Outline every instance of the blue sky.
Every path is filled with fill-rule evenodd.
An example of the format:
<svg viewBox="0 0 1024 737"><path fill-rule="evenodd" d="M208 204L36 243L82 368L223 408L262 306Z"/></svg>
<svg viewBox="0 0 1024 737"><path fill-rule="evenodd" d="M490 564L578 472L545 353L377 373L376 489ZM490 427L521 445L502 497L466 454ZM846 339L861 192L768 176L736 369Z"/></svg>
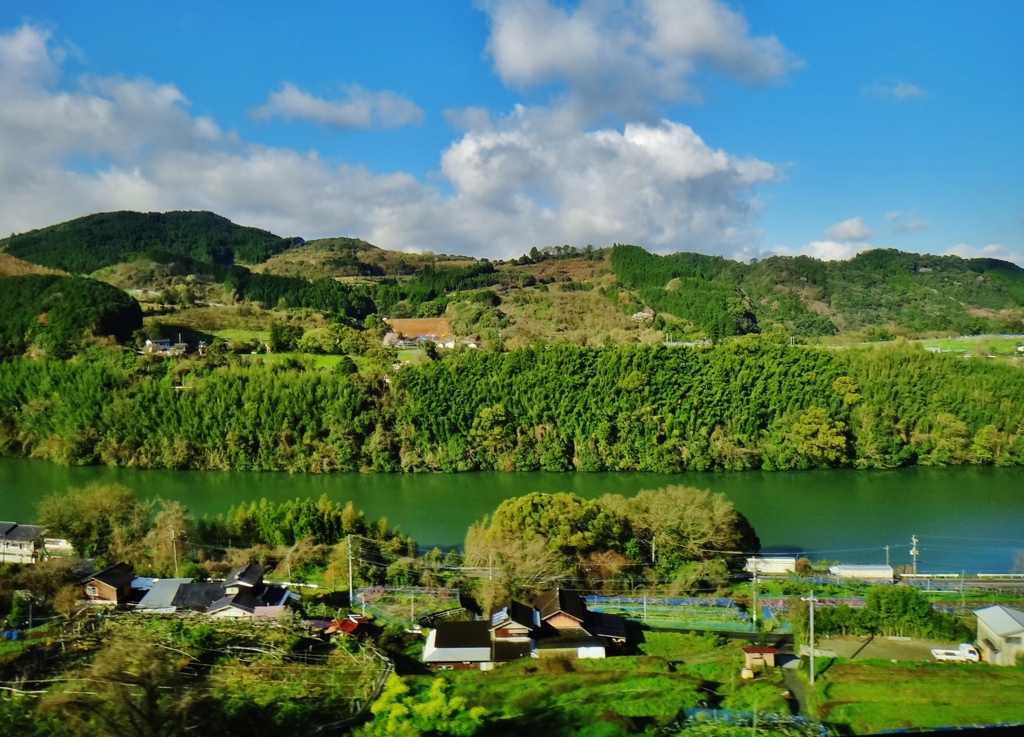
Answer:
<svg viewBox="0 0 1024 737"><path fill-rule="evenodd" d="M478 2L305 3L297 10L272 3L7 2L0 14L0 232L17 232L103 209L208 209L288 236L357 235L389 248L509 256L543 245L630 242L663 252L694 250L743 258L782 252L844 258L870 247L1002 257L1024 263L1024 43L1024 4L1017 2L722 3L711 0L489 0Z"/></svg>

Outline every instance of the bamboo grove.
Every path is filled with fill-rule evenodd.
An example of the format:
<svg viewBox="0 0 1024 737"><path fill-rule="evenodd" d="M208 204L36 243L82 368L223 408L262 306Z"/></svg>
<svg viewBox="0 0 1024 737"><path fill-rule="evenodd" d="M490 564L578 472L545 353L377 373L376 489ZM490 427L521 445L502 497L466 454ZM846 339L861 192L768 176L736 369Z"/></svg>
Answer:
<svg viewBox="0 0 1024 737"><path fill-rule="evenodd" d="M264 365L234 359L220 365L199 361L171 364L96 348L69 361L16 358L0 364L0 454L43 458L63 464L103 464L146 468L388 472L497 470L528 471L779 469L849 466L861 468L976 463L1011 465L1024 463L1024 375L1011 364L928 353L908 344L840 351L786 345L758 336L746 336L707 349L631 346L588 348L562 346L498 352L459 351L420 365L367 367L357 374L334 372L296 363Z"/></svg>

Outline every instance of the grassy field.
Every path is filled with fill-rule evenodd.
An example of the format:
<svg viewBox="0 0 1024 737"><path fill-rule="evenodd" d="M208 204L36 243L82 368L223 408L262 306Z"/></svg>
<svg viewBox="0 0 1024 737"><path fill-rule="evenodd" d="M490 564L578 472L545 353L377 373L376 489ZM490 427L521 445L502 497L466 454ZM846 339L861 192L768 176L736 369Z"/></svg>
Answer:
<svg viewBox="0 0 1024 737"><path fill-rule="evenodd" d="M785 689L777 670L751 682L738 678L743 658L738 646L715 637L646 631L630 626L629 651L637 654L616 656L595 660L526 659L498 667L492 672L458 671L444 674L453 684L453 694L465 697L470 705L487 707L492 719L485 734L505 736L544 736L585 735L609 737L650 731L674 718L681 709L706 704L725 709L789 713L788 705L781 695ZM422 685L426 686L426 678L415 678Z"/></svg>
<svg viewBox="0 0 1024 737"><path fill-rule="evenodd" d="M859 664L837 661L819 677L816 692L808 690L821 720L856 734L868 734L879 730L909 727L931 727L1024 721L1024 669L992 666L982 664L924 663L891 663L885 660Z"/></svg>
<svg viewBox="0 0 1024 737"><path fill-rule="evenodd" d="M1002 356L1017 355L1016 347L1024 343L1024 337L1016 336L1007 337L999 336L965 336L965 337L945 339L927 339L918 342L926 348L938 348L943 351L966 352L979 356L991 355Z"/></svg>

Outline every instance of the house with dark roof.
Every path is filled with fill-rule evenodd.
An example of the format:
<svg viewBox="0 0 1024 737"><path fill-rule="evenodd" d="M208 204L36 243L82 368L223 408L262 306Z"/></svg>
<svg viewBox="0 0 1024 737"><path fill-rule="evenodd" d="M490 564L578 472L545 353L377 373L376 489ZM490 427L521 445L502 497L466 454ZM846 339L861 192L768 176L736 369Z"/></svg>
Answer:
<svg viewBox="0 0 1024 737"><path fill-rule="evenodd" d="M486 621L441 623L428 634L422 661L435 669L492 669L495 664L513 661L525 657L553 657L569 659L605 658L609 647L626 642L625 621L619 616L589 611L583 599L577 594L555 588L538 596L533 607L514 601L493 609Z"/></svg>
<svg viewBox="0 0 1024 737"><path fill-rule="evenodd" d="M224 584L215 582L188 582L180 585L172 599L171 604L176 612L206 612L210 605L224 597Z"/></svg>
<svg viewBox="0 0 1024 737"><path fill-rule="evenodd" d="M540 618L543 624L558 629L584 628L587 617L587 609L582 597L574 593L557 588L540 594L534 602L534 607L539 613Z"/></svg>
<svg viewBox="0 0 1024 737"><path fill-rule="evenodd" d="M1024 612L1017 609L1000 605L995 605L975 611L977 622L977 644L983 658L987 662L998 665L1016 665L1019 657L1024 656Z"/></svg>
<svg viewBox="0 0 1024 737"><path fill-rule="evenodd" d="M155 613L191 612L207 613L214 618L237 618L252 617L270 619L280 615L287 604L297 596L285 588L263 582L263 569L256 564L250 563L231 570L224 582L194 582L190 579L165 579L155 581L136 607L140 610Z"/></svg>
<svg viewBox="0 0 1024 737"><path fill-rule="evenodd" d="M174 604L174 600L183 585L191 584L192 579L182 578L173 578L169 579L159 579L153 582L136 606L136 610L152 613L172 613L177 610Z"/></svg>
<svg viewBox="0 0 1024 737"><path fill-rule="evenodd" d="M120 563L89 576L83 581L85 597L88 601L96 604L115 605L126 603L131 595L131 584L135 577L134 567L125 563Z"/></svg>
<svg viewBox="0 0 1024 737"><path fill-rule="evenodd" d="M0 563L11 563L30 564L35 563L37 552L43 548L43 537L47 529L36 525L23 525L13 522L0 521Z"/></svg>
<svg viewBox="0 0 1024 737"><path fill-rule="evenodd" d="M487 670L493 667L492 652L492 635L490 625L488 621L474 621L472 622L443 622L428 633L423 653L423 662L435 668L444 670L459 669L480 669Z"/></svg>
<svg viewBox="0 0 1024 737"><path fill-rule="evenodd" d="M243 589L252 589L263 584L264 569L254 562L250 562L244 565L233 568L229 573L225 581L225 587L229 589L234 588L236 593Z"/></svg>

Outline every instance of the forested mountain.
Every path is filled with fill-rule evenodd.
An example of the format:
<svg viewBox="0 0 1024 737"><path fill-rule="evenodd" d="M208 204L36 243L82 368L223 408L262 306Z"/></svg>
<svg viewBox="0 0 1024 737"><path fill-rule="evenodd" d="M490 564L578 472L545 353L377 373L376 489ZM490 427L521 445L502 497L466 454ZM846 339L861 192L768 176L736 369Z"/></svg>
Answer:
<svg viewBox="0 0 1024 737"><path fill-rule="evenodd" d="M86 331L124 341L143 326L140 305L130 295L107 284L87 278L50 275L0 276L0 359L23 353L29 345L34 344L52 356L65 357L77 351Z"/></svg>
<svg viewBox="0 0 1024 737"><path fill-rule="evenodd" d="M816 336L893 324L916 332L953 331L964 334L1022 332L1024 311L1024 270L1007 261L913 254L889 249L866 251L847 261L821 261L806 256L788 257L775 256L747 264L716 257L690 253L661 256L650 254L637 246L613 247L610 260L619 285L636 293L642 302L657 311L666 312L717 337L761 331L779 330L797 335Z"/></svg>
<svg viewBox="0 0 1024 737"><path fill-rule="evenodd" d="M395 369L386 356L378 369L356 373L240 362L193 362L174 369L163 363L96 352L86 361L12 359L0 364L0 453L48 458L61 463L102 463L137 467L307 471L632 470L784 469L834 466L889 467L913 464L1024 464L1024 373L1012 364L928 353L912 344L841 351L786 345L755 335L703 350L660 346L554 347L499 352L469 351Z"/></svg>
<svg viewBox="0 0 1024 737"><path fill-rule="evenodd" d="M261 262L303 240L282 238L264 230L237 225L225 218L210 212L192 211L149 213L123 211L95 214L0 240L0 248L11 255L29 262L77 274L88 274L104 267L136 259L147 259L159 262L186 260L199 265L225 265L238 261L253 264Z"/></svg>

